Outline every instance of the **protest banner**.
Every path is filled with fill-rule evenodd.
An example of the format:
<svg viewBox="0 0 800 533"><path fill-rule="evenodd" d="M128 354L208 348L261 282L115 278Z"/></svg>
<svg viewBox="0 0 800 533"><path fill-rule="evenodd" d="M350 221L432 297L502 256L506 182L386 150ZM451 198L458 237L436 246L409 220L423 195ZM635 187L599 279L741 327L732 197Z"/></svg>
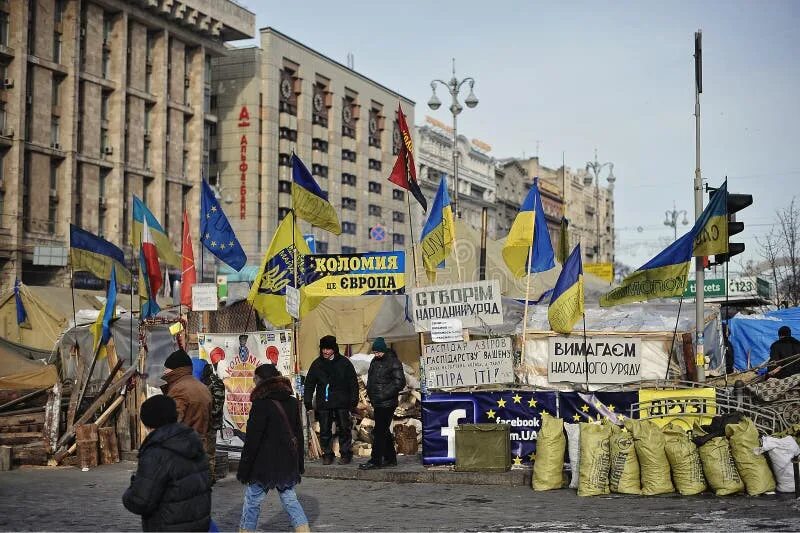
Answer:
<svg viewBox="0 0 800 533"><path fill-rule="evenodd" d="M513 366L513 354L511 338L503 337L464 342L452 342L426 345L422 361L427 389L495 384L514 383Z"/></svg>
<svg viewBox="0 0 800 533"><path fill-rule="evenodd" d="M503 318L500 285L499 280L489 280L440 286L436 286L412 289L412 315L416 332L426 332L431 330L431 320L438 319L460 318L464 328L496 325L503 324Z"/></svg>
<svg viewBox="0 0 800 533"><path fill-rule="evenodd" d="M714 388L694 388L690 389L665 390L661 389L640 389L639 394L639 418L648 418L658 425L662 427L671 422L685 429L691 429L695 422L701 425L708 424L716 413L716 392Z"/></svg>
<svg viewBox="0 0 800 533"><path fill-rule="evenodd" d="M312 255L305 256L305 292L307 296L316 296L320 297L401 294L405 292L405 257L402 251L394 252L371 252L359 254Z"/></svg>
<svg viewBox="0 0 800 533"><path fill-rule="evenodd" d="M535 454L536 441L541 424L541 414L545 412L556 416L556 392L540 392L504 390L429 394L424 397L422 403L423 447L423 464L453 464L455 460L455 427L460 424L485 423L507 424L511 426L510 436L512 459L512 464L518 466L523 464L530 465Z"/></svg>
<svg viewBox="0 0 800 533"><path fill-rule="evenodd" d="M217 373L225 385L226 393L223 412L224 436L220 443L231 446L234 450L244 445L237 432L245 432L250 409L250 394L254 386L253 377L255 369L262 364L273 364L285 376L291 376L292 333L289 329L263 332L254 332L238 334L222 333L198 333L198 345L200 358L217 364Z"/></svg>
<svg viewBox="0 0 800 533"><path fill-rule="evenodd" d="M579 335L554 337L548 338L548 381L552 383L561 382L584 383L587 379L587 366L588 368L588 383L593 384L604 384L625 383L638 380L641 372L642 355L640 338L632 338L613 336L597 336L584 338Z"/></svg>

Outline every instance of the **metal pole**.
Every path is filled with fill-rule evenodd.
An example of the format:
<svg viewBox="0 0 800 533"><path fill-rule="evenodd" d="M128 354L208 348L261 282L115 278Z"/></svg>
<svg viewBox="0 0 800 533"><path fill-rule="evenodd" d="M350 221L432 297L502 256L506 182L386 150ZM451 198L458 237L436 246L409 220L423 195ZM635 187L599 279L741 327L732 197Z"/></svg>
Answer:
<svg viewBox="0 0 800 533"><path fill-rule="evenodd" d="M595 173L596 195L596 211L595 215L596 219L596 229L597 255L596 262L598 263L602 262L601 255L600 223L599 198L600 200L599 177L599 173Z"/></svg>
<svg viewBox="0 0 800 533"><path fill-rule="evenodd" d="M696 164L694 182L695 219L699 218L703 210L703 198L701 168L700 127L700 94L702 90L702 34L699 29L695 34L695 89L696 147ZM704 331L704 257L695 257L696 273L696 355L697 377L699 382L705 382Z"/></svg>
<svg viewBox="0 0 800 533"><path fill-rule="evenodd" d="M482 207L482 225L480 249L479 264L479 280L484 281L486 278L487 254L486 245L487 247L488 220L488 207Z"/></svg>
<svg viewBox="0 0 800 533"><path fill-rule="evenodd" d="M454 202L455 218L461 218L459 207L460 205L459 198L459 189L458 166L458 153L457 144L458 140L457 131L457 114L455 111L455 107L452 108L453 114L453 147L454 191ZM456 96L457 93L453 92L453 99L454 105L457 105Z"/></svg>

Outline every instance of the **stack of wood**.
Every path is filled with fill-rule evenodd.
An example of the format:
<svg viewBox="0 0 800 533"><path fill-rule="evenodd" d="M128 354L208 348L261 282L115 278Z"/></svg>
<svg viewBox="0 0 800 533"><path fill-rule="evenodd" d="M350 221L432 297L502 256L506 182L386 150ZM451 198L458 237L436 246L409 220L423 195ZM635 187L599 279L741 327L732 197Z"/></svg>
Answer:
<svg viewBox="0 0 800 533"><path fill-rule="evenodd" d="M5 470L24 465L46 465L52 448L53 427L57 430L59 420L58 415L61 409L60 384L50 389L44 389L29 391L0 391L0 470Z"/></svg>

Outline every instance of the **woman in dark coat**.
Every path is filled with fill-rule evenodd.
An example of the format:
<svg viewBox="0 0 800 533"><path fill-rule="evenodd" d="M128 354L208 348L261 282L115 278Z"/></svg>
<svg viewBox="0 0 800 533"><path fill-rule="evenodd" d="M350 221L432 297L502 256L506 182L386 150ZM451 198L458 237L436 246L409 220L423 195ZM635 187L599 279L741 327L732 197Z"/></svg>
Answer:
<svg viewBox="0 0 800 533"><path fill-rule="evenodd" d="M190 427L177 423L177 410L175 401L166 395L155 395L141 405L140 418L143 424L152 430L140 446L137 471L132 477L131 484L123 496L123 504L129 511L142 516L142 527L144 531L209 531L211 500L211 484L209 467L203 445L197 433Z"/></svg>
<svg viewBox="0 0 800 533"><path fill-rule="evenodd" d="M302 428L299 415L299 405L293 394L291 383L288 378L282 376L273 364L264 364L256 368L254 378L256 386L251 395L251 405L245 442L238 468L237 479L246 485L239 531L254 531L257 527L262 503L270 489L277 489L283 507L289 516L295 531L309 531L308 520L293 488L301 481L301 475L304 471Z"/></svg>

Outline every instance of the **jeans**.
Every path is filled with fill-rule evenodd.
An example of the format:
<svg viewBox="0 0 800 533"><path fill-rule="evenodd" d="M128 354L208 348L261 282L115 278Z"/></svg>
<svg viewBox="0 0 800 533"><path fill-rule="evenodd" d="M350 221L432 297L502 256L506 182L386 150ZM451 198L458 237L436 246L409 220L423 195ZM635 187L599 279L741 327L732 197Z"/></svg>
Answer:
<svg viewBox="0 0 800 533"><path fill-rule="evenodd" d="M375 425L373 431L373 443L371 461L378 465L396 462L396 452L393 437L390 431L390 425L392 420L395 407L374 407L374 413Z"/></svg>
<svg viewBox="0 0 800 533"><path fill-rule="evenodd" d="M269 489L257 482L247 484L245 489L243 506L239 529L245 531L252 531L256 530L261 509L261 505L266 496ZM308 520L300 503L293 487L282 491L278 491L282 506L289 516L292 524L293 528L308 524Z"/></svg>
<svg viewBox="0 0 800 533"><path fill-rule="evenodd" d="M352 456L352 425L350 413L349 409L319 409L315 413L320 425L320 444L324 454L333 456L332 439L333 441L332 424L336 422L340 456Z"/></svg>

